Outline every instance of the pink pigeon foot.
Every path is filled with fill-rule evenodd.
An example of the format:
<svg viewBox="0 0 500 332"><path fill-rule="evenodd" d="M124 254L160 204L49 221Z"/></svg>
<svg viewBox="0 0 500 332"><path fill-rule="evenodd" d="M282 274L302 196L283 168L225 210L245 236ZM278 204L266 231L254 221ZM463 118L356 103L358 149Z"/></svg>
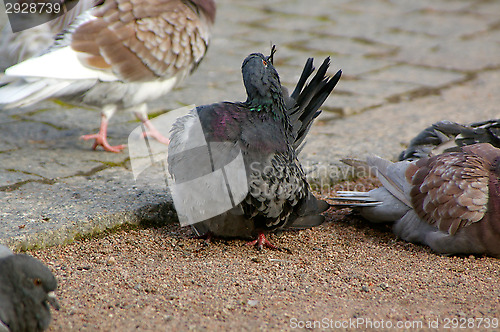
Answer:
<svg viewBox="0 0 500 332"><path fill-rule="evenodd" d="M214 238L214 237L213 233L209 231L209 232L206 233L202 235L197 236L193 237L196 239L200 239L204 240L204 243L208 245L209 244L211 243Z"/></svg>
<svg viewBox="0 0 500 332"><path fill-rule="evenodd" d="M278 248L269 242L266 238L264 233L262 232L260 232L257 239L253 241L246 243L247 246L252 246L257 244L258 249L261 250L265 247L277 250Z"/></svg>
<svg viewBox="0 0 500 332"><path fill-rule="evenodd" d="M117 153L121 152L126 146L127 145L121 145L111 146L107 141L107 140L106 136L105 136L100 133L96 133L98 134L94 134L84 135L80 137L81 139L86 140L95 139L95 141L92 147L93 150L96 150L97 146L102 146L105 151Z"/></svg>
<svg viewBox="0 0 500 332"><path fill-rule="evenodd" d="M101 117L101 123L99 131L97 134L84 135L79 138L85 140L95 139L92 149L96 150L97 146L102 146L106 152L107 151L117 153L121 152L127 145L122 145L112 146L108 143L107 138L107 132L108 120L103 114Z"/></svg>
<svg viewBox="0 0 500 332"><path fill-rule="evenodd" d="M147 129L147 131L143 132L143 136L146 137L151 137L155 139L159 142L163 144L168 145L170 142L170 140L161 134L153 125L150 121L151 120L144 120L143 123Z"/></svg>

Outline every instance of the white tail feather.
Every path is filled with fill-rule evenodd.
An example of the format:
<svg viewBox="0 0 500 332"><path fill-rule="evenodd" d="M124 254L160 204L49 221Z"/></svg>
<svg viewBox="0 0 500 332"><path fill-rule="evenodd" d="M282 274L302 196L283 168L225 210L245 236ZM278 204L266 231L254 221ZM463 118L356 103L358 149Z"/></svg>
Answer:
<svg viewBox="0 0 500 332"><path fill-rule="evenodd" d="M21 101L34 93L35 93L44 88L47 84L42 81L38 81L36 82L22 84L24 83L16 84L18 83L13 83L0 88L0 104L7 104L7 108L13 107L17 107L17 102Z"/></svg>
<svg viewBox="0 0 500 332"><path fill-rule="evenodd" d="M5 104L4 109L19 107L23 107L31 105L49 98L74 94L91 88L98 81L94 80L65 80L43 79L38 79L32 82L19 82L0 88L0 105Z"/></svg>
<svg viewBox="0 0 500 332"><path fill-rule="evenodd" d="M371 197L369 192L344 191L337 191L336 193L337 195L331 199L348 203L335 204L335 206L339 206L362 207L370 207L377 206L383 204L382 202L376 200L375 198Z"/></svg>
<svg viewBox="0 0 500 332"><path fill-rule="evenodd" d="M67 87L72 82L66 81L61 81L51 85L47 85L41 89L17 102L9 104L8 107L23 107L31 105L51 97L55 95L59 91Z"/></svg>
<svg viewBox="0 0 500 332"><path fill-rule="evenodd" d="M369 192L348 191L337 191L336 193L341 197L370 197Z"/></svg>
<svg viewBox="0 0 500 332"><path fill-rule="evenodd" d="M78 52L74 51L69 45L52 51L41 56L29 59L7 69L4 73L8 76L23 77L30 77L51 78L71 80L98 79L102 81L115 81L119 79L112 73L108 71L92 69L83 65L78 58Z"/></svg>

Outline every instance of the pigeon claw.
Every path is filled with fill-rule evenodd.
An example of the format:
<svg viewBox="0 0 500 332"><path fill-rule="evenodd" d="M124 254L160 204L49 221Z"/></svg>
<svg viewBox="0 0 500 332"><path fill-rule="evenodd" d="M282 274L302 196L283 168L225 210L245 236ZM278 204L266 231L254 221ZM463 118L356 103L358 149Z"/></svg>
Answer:
<svg viewBox="0 0 500 332"><path fill-rule="evenodd" d="M212 232L208 231L207 233L193 237L196 239L203 239L206 244L211 243L214 237L214 236Z"/></svg>
<svg viewBox="0 0 500 332"><path fill-rule="evenodd" d="M162 135L158 132L152 131L146 131L148 132L143 132L143 137L149 137L153 138L159 142L163 144L168 145L170 142L170 140Z"/></svg>
<svg viewBox="0 0 500 332"><path fill-rule="evenodd" d="M149 137L153 138L159 142L163 144L168 145L171 141L166 137L161 134L151 122L150 120L147 120L143 121L143 123L147 130L148 131L143 131L143 137Z"/></svg>
<svg viewBox="0 0 500 332"><path fill-rule="evenodd" d="M250 246L257 245L258 250L262 250L265 247L276 250L278 250L278 248L271 243L266 239L265 234L261 232L256 240L246 243L247 246Z"/></svg>
<svg viewBox="0 0 500 332"><path fill-rule="evenodd" d="M126 146L127 145L122 145L112 146L108 143L107 138L100 133L96 133L98 134L94 134L84 135L79 138L85 140L95 139L95 141L92 147L93 150L96 150L97 146L102 146L105 151L107 151L117 153L121 152Z"/></svg>

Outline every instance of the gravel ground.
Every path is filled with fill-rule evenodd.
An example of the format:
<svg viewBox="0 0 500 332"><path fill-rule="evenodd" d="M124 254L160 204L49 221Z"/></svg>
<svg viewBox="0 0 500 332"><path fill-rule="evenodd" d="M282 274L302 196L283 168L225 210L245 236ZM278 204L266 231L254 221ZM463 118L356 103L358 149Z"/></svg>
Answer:
<svg viewBox="0 0 500 332"><path fill-rule="evenodd" d="M251 330L259 329L284 330L314 325L323 329L343 327L350 330L397 326L401 324L420 330L451 327L457 323L480 330L497 321L500 315L499 296L500 260L488 257L446 257L434 254L428 248L403 242L395 238L388 226L373 226L351 213L350 209L329 209L326 224L311 230L293 231L270 235L269 239L283 250L259 250L240 240L215 240L209 244L194 238L190 229L171 224L157 228L127 227L62 246L57 246L29 253L46 263L55 274L59 283L57 294L62 309L54 314L49 331L83 330L88 331L151 331L218 330L222 329Z"/></svg>

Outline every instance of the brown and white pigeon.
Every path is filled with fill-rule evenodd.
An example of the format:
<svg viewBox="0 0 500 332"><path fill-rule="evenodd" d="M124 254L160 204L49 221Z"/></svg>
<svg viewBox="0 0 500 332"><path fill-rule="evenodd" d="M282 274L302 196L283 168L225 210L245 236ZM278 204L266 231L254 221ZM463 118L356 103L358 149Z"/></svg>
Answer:
<svg viewBox="0 0 500 332"><path fill-rule="evenodd" d="M463 146L458 152L449 152L415 161L402 161L394 163L377 157L368 157L367 164L371 171L375 171L383 186L368 192L338 192L337 200L358 201L347 205L359 208L362 216L373 222L394 222L393 231L399 237L410 242L425 244L435 251L442 254L486 254L500 258L500 150L487 143Z"/></svg>
<svg viewBox="0 0 500 332"><path fill-rule="evenodd" d="M233 208L211 214L209 218L200 218L193 226L198 233L209 232L216 236L226 237L257 238L252 244L274 248L265 237L266 233L277 229L311 227L321 224L325 218L319 214L330 206L324 201L316 199L310 190L305 174L297 157L304 139L314 120L320 113L319 109L341 77L341 71L332 77L325 76L331 61L326 59L312 78L306 83L314 71L313 59L308 60L294 91L290 96L285 92L273 63L274 47L269 57L253 52L242 63L242 75L247 94L247 100L243 102L223 102L198 107L189 114L178 119L172 128L168 158L169 170L177 183L198 183L185 186L178 201L193 212L191 216L200 212L212 212L223 204L223 197L232 193ZM232 168L228 165L237 160L239 152L242 160L241 167ZM225 182L212 181L214 172L219 172ZM203 137L207 145L198 144L198 137ZM238 189L243 189L241 198L236 200ZM203 188L209 188L210 192L201 195ZM173 189L174 203L176 193Z"/></svg>
<svg viewBox="0 0 500 332"><path fill-rule="evenodd" d="M493 119L474 123L467 125L460 124L446 120L437 122L425 129L412 139L407 149L400 154L399 160L415 160L421 158L439 154L444 152L459 151L462 146L480 143L489 143L500 149L500 119Z"/></svg>
<svg viewBox="0 0 500 332"><path fill-rule="evenodd" d="M165 143L169 142L148 121L146 103L164 95L197 67L207 51L211 29L215 19L215 4L213 0L106 0L103 4L83 13L57 41L48 52L38 57L27 60L6 70L3 82L8 84L0 89L0 103L10 107L20 107L34 104L42 100L53 97L101 108L101 126L98 134L81 136L85 139L95 139L94 149L100 145L107 151L120 152L125 145L111 146L107 141L107 128L110 117L118 110L131 110L144 123L151 136Z"/></svg>
<svg viewBox="0 0 500 332"><path fill-rule="evenodd" d="M23 254L14 254L7 248L0 244L0 331L21 332L43 331L48 328L51 317L50 305L58 311L59 306L53 292L57 289L57 282L53 274L46 266L36 259L30 256Z"/></svg>

